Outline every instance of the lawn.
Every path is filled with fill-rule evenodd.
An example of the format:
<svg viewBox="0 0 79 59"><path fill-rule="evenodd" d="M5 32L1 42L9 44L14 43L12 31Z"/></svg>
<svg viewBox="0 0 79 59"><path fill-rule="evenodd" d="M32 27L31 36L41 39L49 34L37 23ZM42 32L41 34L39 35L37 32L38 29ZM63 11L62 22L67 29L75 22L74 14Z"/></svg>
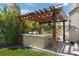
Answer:
<svg viewBox="0 0 79 59"><path fill-rule="evenodd" d="M30 49L21 49L9 50L5 50L1 49L0 52L0 56L58 56L58 54L48 52L44 51L37 51Z"/></svg>

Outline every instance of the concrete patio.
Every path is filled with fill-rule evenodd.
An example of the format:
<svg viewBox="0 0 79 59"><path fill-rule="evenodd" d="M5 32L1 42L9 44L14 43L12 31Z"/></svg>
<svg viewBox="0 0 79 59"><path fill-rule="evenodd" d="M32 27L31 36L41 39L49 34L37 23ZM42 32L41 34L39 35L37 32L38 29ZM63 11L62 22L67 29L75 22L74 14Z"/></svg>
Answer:
<svg viewBox="0 0 79 59"><path fill-rule="evenodd" d="M68 42L65 42L65 43L61 41L59 41L57 47L57 52L60 53L66 54L79 56L79 47L78 46L79 44L76 45L75 43L74 45ZM45 49L52 51L54 50L49 46L49 47Z"/></svg>

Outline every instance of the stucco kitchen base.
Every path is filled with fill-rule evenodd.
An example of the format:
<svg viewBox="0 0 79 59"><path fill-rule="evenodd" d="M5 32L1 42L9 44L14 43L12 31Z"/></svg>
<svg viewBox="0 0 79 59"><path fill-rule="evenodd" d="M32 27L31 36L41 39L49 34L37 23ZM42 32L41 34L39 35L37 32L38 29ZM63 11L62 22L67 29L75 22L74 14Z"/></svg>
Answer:
<svg viewBox="0 0 79 59"><path fill-rule="evenodd" d="M40 35L36 34L38 35L26 34L22 34L23 38L23 42L24 46L34 46L39 48L43 48L47 47L47 46L49 42L50 37L51 39L51 34L38 34Z"/></svg>

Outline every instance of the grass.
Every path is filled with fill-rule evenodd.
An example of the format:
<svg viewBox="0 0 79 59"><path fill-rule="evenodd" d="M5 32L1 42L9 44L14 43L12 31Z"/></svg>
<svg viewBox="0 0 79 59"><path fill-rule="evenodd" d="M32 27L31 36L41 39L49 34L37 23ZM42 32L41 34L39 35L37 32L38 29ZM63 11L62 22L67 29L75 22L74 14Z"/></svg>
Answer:
<svg viewBox="0 0 79 59"><path fill-rule="evenodd" d="M48 52L44 51L37 51L30 49L21 49L9 50L5 50L1 49L0 52L0 56L58 56L58 54Z"/></svg>

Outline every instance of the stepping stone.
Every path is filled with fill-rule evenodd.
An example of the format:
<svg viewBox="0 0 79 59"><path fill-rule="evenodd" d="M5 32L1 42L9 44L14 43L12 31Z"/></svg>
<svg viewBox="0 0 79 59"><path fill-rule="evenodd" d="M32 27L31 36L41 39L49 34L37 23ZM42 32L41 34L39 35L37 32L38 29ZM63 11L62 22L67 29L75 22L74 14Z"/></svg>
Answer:
<svg viewBox="0 0 79 59"><path fill-rule="evenodd" d="M78 55L79 57L79 51L72 51L71 54L76 55Z"/></svg>
<svg viewBox="0 0 79 59"><path fill-rule="evenodd" d="M66 45L63 52L66 53L70 52L69 51L69 45Z"/></svg>
<svg viewBox="0 0 79 59"><path fill-rule="evenodd" d="M74 46L73 50L75 51L79 51L79 48L77 43L75 43Z"/></svg>

